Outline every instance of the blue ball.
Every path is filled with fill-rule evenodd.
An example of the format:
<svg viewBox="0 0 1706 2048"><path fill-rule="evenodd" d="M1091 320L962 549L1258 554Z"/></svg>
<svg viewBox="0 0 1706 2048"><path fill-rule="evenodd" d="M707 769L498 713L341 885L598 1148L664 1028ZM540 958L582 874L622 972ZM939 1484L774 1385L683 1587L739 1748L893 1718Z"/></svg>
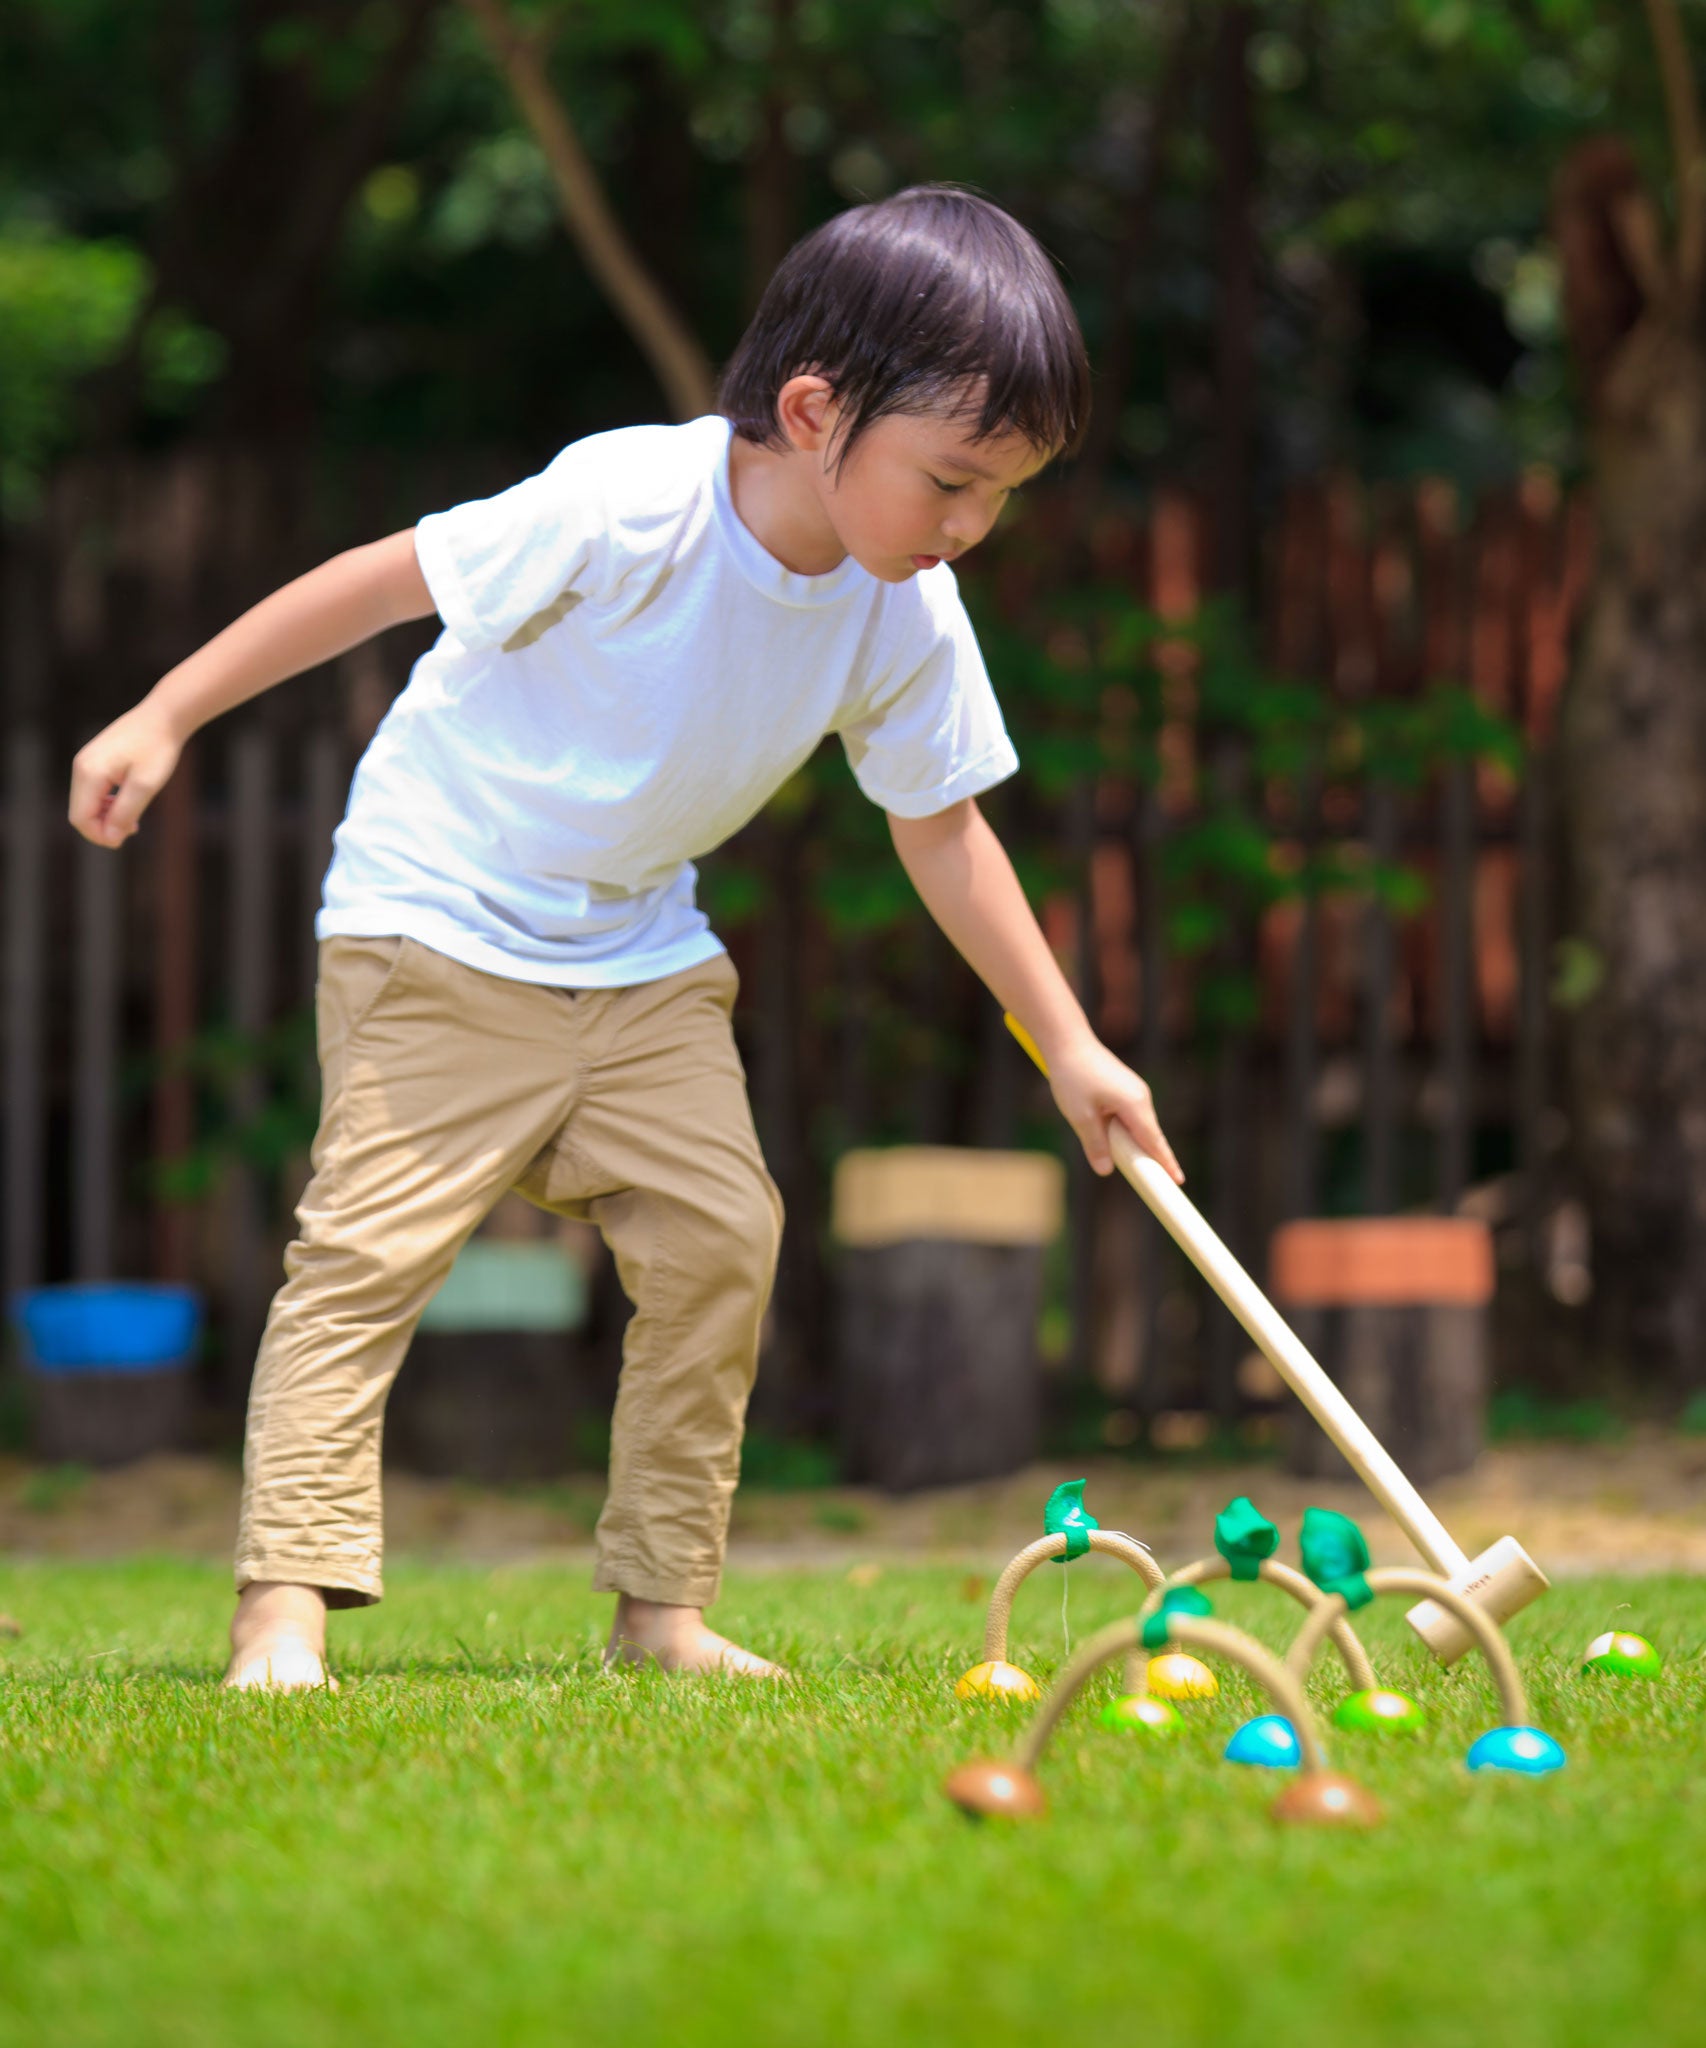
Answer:
<svg viewBox="0 0 1706 2048"><path fill-rule="evenodd" d="M1471 1748L1465 1761L1471 1771L1492 1770L1527 1775L1543 1775L1563 1768L1567 1760L1565 1751L1556 1740L1535 1727L1506 1727L1492 1730L1480 1737Z"/></svg>
<svg viewBox="0 0 1706 2048"><path fill-rule="evenodd" d="M1268 1714L1252 1718L1235 1731L1224 1752L1225 1761L1268 1768L1296 1768L1301 1761L1301 1745L1291 1722L1282 1715Z"/></svg>

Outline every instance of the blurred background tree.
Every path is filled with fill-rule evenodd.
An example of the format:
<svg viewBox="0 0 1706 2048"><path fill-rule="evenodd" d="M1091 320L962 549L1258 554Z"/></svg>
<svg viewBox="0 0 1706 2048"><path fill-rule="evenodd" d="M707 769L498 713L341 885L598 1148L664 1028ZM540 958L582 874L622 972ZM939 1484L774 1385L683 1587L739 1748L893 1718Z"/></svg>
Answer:
<svg viewBox="0 0 1706 2048"><path fill-rule="evenodd" d="M1391 729L1296 694L1258 644L1259 540L1291 484L1336 474L1392 485L1443 478L1468 502L1538 466L1566 485L1586 473L1606 421L1597 370L1573 384L1562 313L1569 238L1552 230L1557 168L1610 128L1622 138L1630 175L1662 194L1680 159L1647 19L1601 0L14 0L0 17L0 496L19 531L66 462L229 448L327 471L355 453L395 455L398 471L477 450L479 473L513 479L599 428L670 415L731 346L787 244L838 208L926 178L977 186L1031 225L1061 260L1097 369L1097 414L1084 456L1026 497L967 582L1035 776L1002 796L1003 824L1036 885L1078 871L1092 774L1108 769L1107 648L1152 646L1161 627L1097 555L1162 480L1209 508L1211 608L1165 626L1201 665L1204 815L1167 856L1169 943L1202 971L1196 984L1233 1050L1249 1020L1255 921L1279 892L1323 886L1336 854L1278 870L1255 798L1286 735L1332 746L1351 778L1508 746L1448 693ZM982 1089L974 1127L987 1140L1012 1136L1018 1112L1009 1092L961 1069L987 1042L834 752L821 754L736 847L708 865L707 902L725 927L762 917L758 1095L779 1179L800 1183L848 1133L948 1128L955 1094ZM787 978L780 964L815 918L840 950L834 979ZM804 1103L797 1051L811 1028L848 1049ZM1627 1324L1635 1356L1686 1348L1687 1319ZM74 711L88 725L118 709L125 673L93 673ZM1355 886L1406 905L1401 863L1361 853ZM1145 776L1146 655L1128 672L1137 718L1128 778ZM1569 958L1600 973L1616 888ZM818 1254L808 1231L789 1253L810 1327ZM541 143L552 111L574 142L579 186ZM674 382L656 340L675 324L686 369Z"/></svg>
<svg viewBox="0 0 1706 2048"><path fill-rule="evenodd" d="M1653 71L1664 91L1668 148L1659 156L1637 136L1603 135L1571 152L1557 180L1555 221L1580 390L1590 423L1589 449L1600 558L1563 726L1576 956L1572 1126L1598 1250L1597 1339L1610 1355L1635 1358L1682 1391L1706 1385L1706 692L1706 582L1700 574L1706 523L1706 140L1684 17L1674 0L1647 0Z"/></svg>
<svg viewBox="0 0 1706 2048"><path fill-rule="evenodd" d="M513 1L511 19L548 37L547 71L638 254L714 360L723 358L782 248L834 208L922 178L963 179L995 194L1038 229L1066 266L1102 376L1097 459L1116 483L1210 467L1223 449L1225 403L1251 421L1260 478L1347 462L1364 475L1440 472L1474 484L1534 458L1569 464L1580 452L1563 386L1557 260L1546 235L1548 180L1567 148L1613 117L1649 157L1662 146L1662 113L1640 23L1579 0L1487 7L1456 0L1293 0L1188 6L1164 0L843 0ZM546 162L467 8L450 0L15 0L0 28L0 228L9 260L1 303L8 333L32 322L22 251L136 264L123 321L95 268L86 287L103 305L50 360L78 397L48 444L8 428L8 461L25 468L48 447L208 433L409 444L449 435L541 455L580 432L661 411L656 383L564 238Z"/></svg>

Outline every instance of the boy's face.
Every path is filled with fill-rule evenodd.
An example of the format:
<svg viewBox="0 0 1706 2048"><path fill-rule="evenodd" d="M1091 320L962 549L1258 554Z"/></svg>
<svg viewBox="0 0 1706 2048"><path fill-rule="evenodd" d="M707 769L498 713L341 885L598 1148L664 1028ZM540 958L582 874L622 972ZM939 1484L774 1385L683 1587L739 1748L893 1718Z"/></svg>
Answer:
<svg viewBox="0 0 1706 2048"><path fill-rule="evenodd" d="M979 441L966 421L946 414L890 414L865 430L837 470L834 401L830 398L823 414L824 433L812 479L824 514L842 546L873 576L894 584L964 553L987 536L1011 494L1044 469L1053 456L1014 430Z"/></svg>

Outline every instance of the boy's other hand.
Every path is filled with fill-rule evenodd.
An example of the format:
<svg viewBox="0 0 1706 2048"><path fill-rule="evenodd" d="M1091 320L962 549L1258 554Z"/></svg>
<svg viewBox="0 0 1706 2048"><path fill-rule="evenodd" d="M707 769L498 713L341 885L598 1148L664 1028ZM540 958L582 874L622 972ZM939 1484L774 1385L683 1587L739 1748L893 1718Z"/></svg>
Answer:
<svg viewBox="0 0 1706 2048"><path fill-rule="evenodd" d="M181 754L183 743L168 721L145 702L115 721L86 744L74 758L68 820L80 834L97 846L116 848L136 833L143 810L169 779Z"/></svg>
<svg viewBox="0 0 1706 2048"><path fill-rule="evenodd" d="M1050 1083L1057 1105L1082 1142L1089 1163L1100 1176L1112 1173L1114 1164L1108 1138L1109 1121L1119 1121L1143 1151L1156 1159L1180 1186L1185 1176L1157 1121L1149 1087L1140 1076L1093 1037L1069 1048L1052 1050L1047 1064Z"/></svg>

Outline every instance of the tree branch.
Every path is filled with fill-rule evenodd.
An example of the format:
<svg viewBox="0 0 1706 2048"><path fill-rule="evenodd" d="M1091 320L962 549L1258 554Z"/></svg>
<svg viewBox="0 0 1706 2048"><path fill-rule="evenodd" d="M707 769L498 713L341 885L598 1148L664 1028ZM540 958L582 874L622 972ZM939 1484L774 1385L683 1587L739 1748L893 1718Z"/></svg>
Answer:
<svg viewBox="0 0 1706 2048"><path fill-rule="evenodd" d="M1645 0L1649 25L1658 61L1669 126L1677 200L1676 270L1681 319L1691 325L1698 312L1703 271L1706 267L1706 150L1702 143L1701 107L1684 30L1675 0Z"/></svg>
<svg viewBox="0 0 1706 2048"><path fill-rule="evenodd" d="M1552 231L1561 266L1566 330L1590 411L1598 409L1607 377L1626 340L1644 318L1667 323L1675 318L1678 288L1657 207L1645 187L1632 150L1621 137L1602 134L1577 146L1560 166L1553 186Z"/></svg>
<svg viewBox="0 0 1706 2048"><path fill-rule="evenodd" d="M540 38L520 32L501 0L462 0L507 80L515 101L547 160L568 230L587 265L654 370L678 419L694 418L715 409L715 379L710 360L662 292L630 242L610 206L597 172L546 73Z"/></svg>
<svg viewBox="0 0 1706 2048"><path fill-rule="evenodd" d="M1662 311L1671 293L1671 280L1659 216L1653 202L1645 192L1637 191L1625 194L1610 207L1609 217L1616 243L1648 306Z"/></svg>

